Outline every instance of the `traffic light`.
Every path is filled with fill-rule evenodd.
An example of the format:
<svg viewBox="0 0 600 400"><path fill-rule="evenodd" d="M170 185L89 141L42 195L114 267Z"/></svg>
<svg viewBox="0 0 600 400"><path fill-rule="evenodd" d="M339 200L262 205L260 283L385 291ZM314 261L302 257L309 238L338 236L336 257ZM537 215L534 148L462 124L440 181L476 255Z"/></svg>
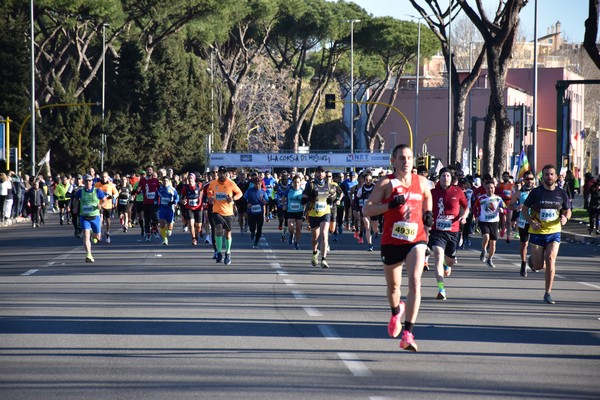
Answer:
<svg viewBox="0 0 600 400"><path fill-rule="evenodd" d="M472 160L471 170L471 174L475 175L476 174L479 172L478 169L479 160L477 157L473 157Z"/></svg>
<svg viewBox="0 0 600 400"><path fill-rule="evenodd" d="M335 109L335 103L336 99L335 98L335 94L326 94L325 97L325 108L328 109Z"/></svg>
<svg viewBox="0 0 600 400"><path fill-rule="evenodd" d="M418 156L417 159L417 167L425 166L426 168L426 157L422 156Z"/></svg>

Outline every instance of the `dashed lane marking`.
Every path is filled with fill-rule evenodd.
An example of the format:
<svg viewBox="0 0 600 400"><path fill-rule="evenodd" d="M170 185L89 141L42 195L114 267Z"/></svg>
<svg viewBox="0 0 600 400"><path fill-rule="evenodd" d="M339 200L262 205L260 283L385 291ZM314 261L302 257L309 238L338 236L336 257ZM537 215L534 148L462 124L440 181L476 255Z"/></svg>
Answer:
<svg viewBox="0 0 600 400"><path fill-rule="evenodd" d="M21 276L29 276L33 274L34 274L40 270L37 269L33 269L26 271L27 272L21 274Z"/></svg>
<svg viewBox="0 0 600 400"><path fill-rule="evenodd" d="M341 338L340 337L333 327L329 325L323 325L319 324L317 326L319 330L322 334L327 340L338 340Z"/></svg>
<svg viewBox="0 0 600 400"><path fill-rule="evenodd" d="M308 315L314 317L322 317L323 315L319 310L313 307L307 306L303 306L303 308Z"/></svg>
<svg viewBox="0 0 600 400"><path fill-rule="evenodd" d="M371 372L368 368L365 363L360 360L356 355L352 353L341 352L337 354L354 376L361 377L365 377L372 376Z"/></svg>

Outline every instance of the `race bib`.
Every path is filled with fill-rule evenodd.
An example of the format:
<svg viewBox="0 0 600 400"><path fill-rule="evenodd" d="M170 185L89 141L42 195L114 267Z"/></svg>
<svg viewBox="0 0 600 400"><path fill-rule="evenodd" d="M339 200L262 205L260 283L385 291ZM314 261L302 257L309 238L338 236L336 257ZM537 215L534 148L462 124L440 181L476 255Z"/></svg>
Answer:
<svg viewBox="0 0 600 400"><path fill-rule="evenodd" d="M327 203L325 202L315 202L314 209L315 211L319 212L326 211L327 207Z"/></svg>
<svg viewBox="0 0 600 400"><path fill-rule="evenodd" d="M394 223L392 230L392 237L400 240L409 241L414 241L417 235L418 229L418 223L413 223L401 221L397 221L399 222Z"/></svg>
<svg viewBox="0 0 600 400"><path fill-rule="evenodd" d="M539 213L540 222L541 221L553 221L557 219L558 217L558 210L554 209L541 209Z"/></svg>
<svg viewBox="0 0 600 400"><path fill-rule="evenodd" d="M288 205L288 210L292 212L298 212L302 210L302 205L297 203L292 203Z"/></svg>
<svg viewBox="0 0 600 400"><path fill-rule="evenodd" d="M262 210L262 208L260 204L254 204L256 205L251 205L250 210L253 213L260 213Z"/></svg>
<svg viewBox="0 0 600 400"><path fill-rule="evenodd" d="M153 200L155 198L155 194L157 193L153 192L146 192L146 198L150 200Z"/></svg>
<svg viewBox="0 0 600 400"><path fill-rule="evenodd" d="M170 199L166 198L161 198L161 205L169 205L170 201Z"/></svg>
<svg viewBox="0 0 600 400"><path fill-rule="evenodd" d="M198 204L198 199L196 198L192 199L190 199L188 200L188 204L193 207L197 206Z"/></svg>
<svg viewBox="0 0 600 400"><path fill-rule="evenodd" d="M503 190L503 195L504 193L505 198L510 198L512 194L511 190Z"/></svg>
<svg viewBox="0 0 600 400"><path fill-rule="evenodd" d="M442 231L449 231L452 229L452 225L453 221L449 219L437 219L436 222L436 229Z"/></svg>
<svg viewBox="0 0 600 400"><path fill-rule="evenodd" d="M128 203L128 199L119 199L119 204L122 205L127 205Z"/></svg>
<svg viewBox="0 0 600 400"><path fill-rule="evenodd" d="M95 206L89 205L83 205L82 210L83 214L91 214L96 208Z"/></svg>
<svg viewBox="0 0 600 400"><path fill-rule="evenodd" d="M215 195L215 199L218 200L225 201L227 196L226 193L221 192L217 192Z"/></svg>

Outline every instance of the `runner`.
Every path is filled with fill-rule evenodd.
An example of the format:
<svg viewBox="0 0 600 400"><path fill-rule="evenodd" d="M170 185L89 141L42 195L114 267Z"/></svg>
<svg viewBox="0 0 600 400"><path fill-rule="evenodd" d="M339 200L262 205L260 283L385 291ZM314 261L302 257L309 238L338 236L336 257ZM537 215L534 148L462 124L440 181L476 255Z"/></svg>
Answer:
<svg viewBox="0 0 600 400"><path fill-rule="evenodd" d="M140 184L141 180L146 178L146 171L142 170L139 173L140 179L134 182L132 192L134 196L134 208L137 220L141 230L140 236L143 238L145 234L144 219L144 213L143 215L144 208L143 204L144 200L144 196L141 189Z"/></svg>
<svg viewBox="0 0 600 400"><path fill-rule="evenodd" d="M253 246L254 250L259 248L258 244L261 236L264 222L264 208L270 203L266 193L262 188L260 184L260 179L257 172L251 172L250 177L252 183L246 191L243 196L246 200L247 208L248 221L250 232L250 238L254 241Z"/></svg>
<svg viewBox="0 0 600 400"><path fill-rule="evenodd" d="M106 238L106 243L111 244L110 232L112 212L117 200L119 193L115 186L112 182L107 171L103 171L101 176L101 180L95 184L95 187L99 189L106 194L107 201L103 202L102 207L101 220L104 225L106 225L106 230L105 234Z"/></svg>
<svg viewBox="0 0 600 400"><path fill-rule="evenodd" d="M72 195L73 188L69 178L66 175L62 177L61 183L58 183L54 191L54 195L56 200L58 204L59 215L59 219L60 225L63 225L65 221L65 215L67 224L71 223L70 222L70 211L69 207L70 199Z"/></svg>
<svg viewBox="0 0 600 400"><path fill-rule="evenodd" d="M551 295L556 268L556 258L559 250L561 238L561 226L566 224L571 216L571 202L566 192L562 189L557 187L557 177L556 168L552 165L546 165L542 170L542 185L532 189L522 208L522 213L525 220L529 225L530 242L533 246L531 255L527 261L532 269L539 270L546 268L544 302L548 304L556 304Z"/></svg>
<svg viewBox="0 0 600 400"><path fill-rule="evenodd" d="M94 243L101 241L101 211L103 204L107 201L105 192L94 186L92 175L87 174L83 177L84 183L84 187L75 194L76 201L74 203L75 213L80 215L80 222L83 232L83 244L86 255L85 262L93 263L95 261L92 255L91 246L91 237L93 232L93 239Z"/></svg>
<svg viewBox="0 0 600 400"><path fill-rule="evenodd" d="M179 200L179 195L172 185L172 181L168 176L164 176L162 179L163 184L158 189L157 194L159 198L158 205L158 215L160 227L160 233L163 240L162 245L169 245L168 238L172 233L175 214L175 207Z"/></svg>
<svg viewBox="0 0 600 400"><path fill-rule="evenodd" d="M277 182L275 178L271 176L271 172L267 169L264 173L264 178L261 179L264 184L264 188L266 192L269 199L269 205L265 209L265 216L266 222L269 222L272 216L272 212L275 208L274 189L276 182Z"/></svg>
<svg viewBox="0 0 600 400"><path fill-rule="evenodd" d="M158 236L157 223L158 225L157 210L156 200L157 201L156 193L159 187L159 179L155 175L153 169L150 165L146 170L147 174L140 179L139 188L143 196L143 209L144 225L146 237L146 242L151 242L152 232L154 232L156 237Z"/></svg>
<svg viewBox="0 0 600 400"><path fill-rule="evenodd" d="M515 192L515 186L511 179L509 172L505 171L502 175L502 182L498 185L498 189L497 194L501 197L503 201L507 204L511 201L513 193ZM507 208L506 210L506 214L500 214L500 237L503 237L506 233L506 243L510 243L511 226L512 214L512 210Z"/></svg>
<svg viewBox="0 0 600 400"><path fill-rule="evenodd" d="M495 188L494 182L491 180L485 182L485 186L486 194L476 199L473 209L474 216L478 219L480 228L482 235L482 250L480 256L480 260L492 268L496 268L493 262L493 256L495 253L499 226L500 214L506 207L502 198L494 194Z"/></svg>
<svg viewBox="0 0 600 400"><path fill-rule="evenodd" d="M417 319L421 301L421 275L423 271L427 237L424 227L431 227L433 223L432 204L431 195L427 178L411 173L414 161L412 149L408 145L402 144L395 147L391 155L391 162L394 168L394 172L378 181L363 210L363 214L368 217L384 214L384 227L381 242L381 253L387 286L387 297L392 313L388 326L389 336L396 337L402 332L400 347L413 352L419 350L412 331ZM405 304L401 300L402 264L406 264L409 286ZM402 331L401 319L406 310L406 317L404 328Z"/></svg>
<svg viewBox="0 0 600 400"><path fill-rule="evenodd" d="M343 198L343 192L336 181L333 179L333 175L332 171L327 170L326 173L326 179L328 184L332 186L335 190L335 197L331 200L333 201L330 207L331 213L329 229L329 234L333 234L333 241L337 243L337 234L336 225L338 217L337 212ZM331 251L331 249L328 250Z"/></svg>
<svg viewBox="0 0 600 400"><path fill-rule="evenodd" d="M292 185L285 194L284 201L286 212L286 217L289 234L288 244L292 245L293 241L295 251L300 249L299 245L300 241L302 227L304 219L303 212L302 199L303 189L301 185L302 183L302 178L297 174L292 181Z"/></svg>
<svg viewBox="0 0 600 400"><path fill-rule="evenodd" d="M223 261L225 265L231 264L231 257L230 252L232 241L231 231L233 222L233 202L241 197L242 193L235 183L227 177L227 169L222 165L218 170L218 178L209 184L207 191L209 202L212 206L212 211L216 249L217 252L216 259L217 264ZM223 243L225 246L225 256L223 260L222 249ZM225 235L225 240L222 239Z"/></svg>
<svg viewBox="0 0 600 400"><path fill-rule="evenodd" d="M191 242L194 247L198 244L198 237L202 231L202 207L203 205L201 200L202 190L202 186L197 181L196 175L190 172L188 175L188 179L187 184L184 184L181 189L181 201L184 207L183 212L185 215L185 219L189 226L189 230L191 237Z"/></svg>
<svg viewBox="0 0 600 400"><path fill-rule="evenodd" d="M240 229L240 235L244 235L248 230L248 217L247 202L243 195L240 199L235 202L238 218L238 222ZM241 170L237 177L236 183L244 195L247 190L248 190L250 183L247 178L247 174Z"/></svg>
<svg viewBox="0 0 600 400"><path fill-rule="evenodd" d="M290 187L290 183L289 176L287 171L282 171L281 177L277 182L274 189L277 213L278 223L278 230L282 231L281 240L285 242L286 229L284 229L285 217L285 213L283 205L283 201L284 195Z"/></svg>
<svg viewBox="0 0 600 400"><path fill-rule="evenodd" d="M524 183L519 190L514 193L508 206L518 213L518 218L517 223L520 243L520 247L519 251L521 259L520 275L523 277L527 277L526 261L527 259L527 251L529 239L529 225L526 221L523 215L522 207L529 194L534 187L534 182L535 178L532 171L528 171L523 174ZM533 273L538 271L532 269Z"/></svg>
<svg viewBox="0 0 600 400"><path fill-rule="evenodd" d="M353 171L348 174L346 179L340 185L343 191L344 195L344 219L345 228L348 232L351 228L350 224L353 220L352 202L351 191L358 184L357 177L357 173ZM341 234L341 230L339 232ZM340 224L340 230L341 226Z"/></svg>
<svg viewBox="0 0 600 400"><path fill-rule="evenodd" d="M131 218L131 213L133 206L132 197L132 193L133 189L127 178L122 178L120 183L117 188L119 193L118 198L117 205L117 209L119 216L120 222L122 226L123 232L127 232Z"/></svg>
<svg viewBox="0 0 600 400"><path fill-rule="evenodd" d="M451 185L452 177L449 169L443 167L439 173L439 181L435 188L431 191L433 206L434 223L429 233L429 238L428 247L431 248L435 257L436 277L438 289L437 299L442 300L446 300L446 293L444 285L444 276L449 277L455 260L460 231L460 225L465 224L469 211L467 200L461 189L457 186Z"/></svg>
<svg viewBox="0 0 600 400"><path fill-rule="evenodd" d="M378 232L378 222L379 216L368 217L364 215L362 210L368 199L374 189L373 177L371 172L368 171L363 174L364 183L357 191L356 196L358 203L361 220L361 224L363 227L359 233L359 243L362 243L362 238L364 234L366 236L368 247L368 251L371 252L374 250L372 238L372 232Z"/></svg>
<svg viewBox="0 0 600 400"><path fill-rule="evenodd" d="M330 268L327 261L329 224L331 216L331 204L333 204L336 194L336 189L325 180L326 176L324 168L319 166L315 171L315 179L308 183L303 193L303 202L310 205L308 213L312 240L312 249L313 253L311 263L314 267L318 265L319 254L322 254L321 263L321 268ZM319 242L321 242L321 249L319 252Z"/></svg>
<svg viewBox="0 0 600 400"><path fill-rule="evenodd" d="M78 210L75 209L74 204L76 200L75 197L75 193L80 190L84 187L82 174L78 174L75 178L75 182L73 185L73 195L70 199L70 203L69 204L71 212L71 218L73 223L74 231L74 236L77 238L82 238L82 232Z"/></svg>

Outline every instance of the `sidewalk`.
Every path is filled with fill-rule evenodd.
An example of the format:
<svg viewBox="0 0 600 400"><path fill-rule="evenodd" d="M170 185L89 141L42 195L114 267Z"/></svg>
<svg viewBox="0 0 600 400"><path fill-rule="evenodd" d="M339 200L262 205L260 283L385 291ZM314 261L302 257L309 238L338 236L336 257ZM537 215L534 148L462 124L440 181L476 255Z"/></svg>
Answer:
<svg viewBox="0 0 600 400"><path fill-rule="evenodd" d="M600 235L590 234L588 232L588 219L572 219L563 227L561 237L564 241L573 242L587 243L589 244L600 245Z"/></svg>

